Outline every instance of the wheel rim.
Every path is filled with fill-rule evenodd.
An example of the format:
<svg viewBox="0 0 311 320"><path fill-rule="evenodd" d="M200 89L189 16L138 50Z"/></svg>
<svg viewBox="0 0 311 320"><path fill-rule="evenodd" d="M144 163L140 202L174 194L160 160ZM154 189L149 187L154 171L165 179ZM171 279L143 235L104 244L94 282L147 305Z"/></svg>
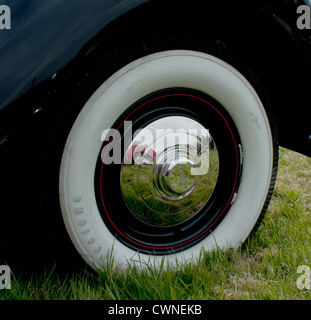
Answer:
<svg viewBox="0 0 311 320"><path fill-rule="evenodd" d="M104 145L99 157L95 177L95 186L98 206L104 221L111 232L124 244L141 252L152 252L156 254L165 254L182 250L200 241L214 229L229 210L232 197L236 191L241 170L238 148L240 141L233 122L222 106L207 95L197 91L186 89L166 89L147 96L135 103L118 119L113 127L121 132L119 144L125 150L122 154L122 163L105 165L105 161L111 141ZM129 143L126 139L128 129L123 129L125 121L131 121L133 132L140 131ZM153 136L151 140L138 143L140 136L146 136L157 127L167 133ZM176 138L184 142L176 144ZM168 122L172 128L167 129ZM197 135L190 134L195 130ZM177 122L183 130L179 130Z"/></svg>

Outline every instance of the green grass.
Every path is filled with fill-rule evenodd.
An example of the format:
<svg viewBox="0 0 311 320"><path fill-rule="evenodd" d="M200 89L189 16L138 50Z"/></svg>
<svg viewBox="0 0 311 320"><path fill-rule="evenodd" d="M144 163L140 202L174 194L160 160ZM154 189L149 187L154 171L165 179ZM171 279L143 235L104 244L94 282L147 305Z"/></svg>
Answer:
<svg viewBox="0 0 311 320"><path fill-rule="evenodd" d="M225 251L217 250L209 253L203 252L199 261L175 267L163 267L140 270L136 267L130 267L124 272L113 269L112 263L105 267L103 271L98 274L85 270L68 274L57 273L54 269L48 270L33 274L25 274L12 276L11 290L0 290L0 299L29 300L57 299L62 300L98 299L115 300L172 300L176 299L187 300L237 300L255 299L302 300L311 300L311 290L306 289L302 290L297 288L296 281L300 275L297 271L298 266L303 265L311 266L311 239L310 235L311 217L311 159L284 149L280 149L280 164L277 181L272 200L263 222L256 235L242 247L237 250L229 250Z"/></svg>

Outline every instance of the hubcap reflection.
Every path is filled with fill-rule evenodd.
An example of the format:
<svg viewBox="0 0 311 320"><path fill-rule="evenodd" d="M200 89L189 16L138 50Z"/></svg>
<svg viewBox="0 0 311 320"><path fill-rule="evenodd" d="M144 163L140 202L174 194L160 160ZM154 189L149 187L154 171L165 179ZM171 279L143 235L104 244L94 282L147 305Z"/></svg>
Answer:
<svg viewBox="0 0 311 320"><path fill-rule="evenodd" d="M203 208L210 198L216 186L219 170L219 160L216 146L208 130L195 120L182 116L169 116L155 121L149 124L136 135L128 148L121 168L120 181L123 197L131 213L139 219L150 225L159 227L172 226L182 223L193 217Z"/></svg>

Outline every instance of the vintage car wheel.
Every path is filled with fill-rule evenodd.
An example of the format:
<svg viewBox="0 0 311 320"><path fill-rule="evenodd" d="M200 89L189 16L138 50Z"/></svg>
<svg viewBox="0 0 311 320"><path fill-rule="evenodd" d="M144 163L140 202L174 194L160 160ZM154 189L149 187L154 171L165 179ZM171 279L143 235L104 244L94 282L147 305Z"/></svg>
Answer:
<svg viewBox="0 0 311 320"><path fill-rule="evenodd" d="M175 263L199 257L202 249L237 247L257 228L269 203L275 180L277 164L277 141L268 103L253 75L241 65L228 62L217 48L212 52L197 51L189 45L182 48L173 45L137 57L119 68L98 87L94 89L74 121L63 118L63 126L68 128L69 134L61 154L59 177L59 203L67 231L75 248L91 267L100 268L107 263L107 259L113 254L115 264L124 267L129 263L160 263L162 259Z"/></svg>

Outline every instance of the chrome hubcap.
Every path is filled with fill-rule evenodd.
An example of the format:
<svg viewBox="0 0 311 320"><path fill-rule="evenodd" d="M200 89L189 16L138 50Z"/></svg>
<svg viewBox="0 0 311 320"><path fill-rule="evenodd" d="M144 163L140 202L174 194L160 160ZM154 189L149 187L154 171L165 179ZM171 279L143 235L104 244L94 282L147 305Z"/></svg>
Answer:
<svg viewBox="0 0 311 320"><path fill-rule="evenodd" d="M129 154L132 161L125 161L121 168L120 181L121 189L124 200L130 211L135 217L152 226L173 226L182 223L195 216L206 204L210 198L216 186L219 170L219 160L216 146L207 128L203 127L200 123L188 117L182 116L169 116L152 122L136 134L132 142L126 151L125 158L129 160Z"/></svg>

